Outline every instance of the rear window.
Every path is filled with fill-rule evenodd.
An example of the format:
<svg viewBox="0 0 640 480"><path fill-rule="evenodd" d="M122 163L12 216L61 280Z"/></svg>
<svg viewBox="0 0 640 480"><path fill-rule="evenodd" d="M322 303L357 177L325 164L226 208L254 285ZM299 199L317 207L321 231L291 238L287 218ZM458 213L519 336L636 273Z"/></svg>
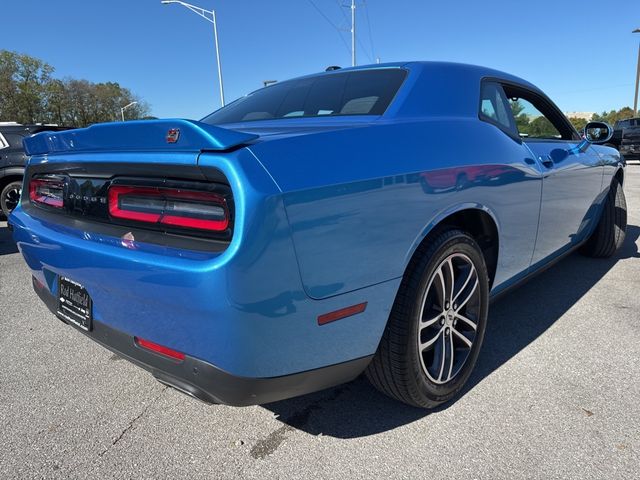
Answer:
<svg viewBox="0 0 640 480"><path fill-rule="evenodd" d="M406 72L400 69L380 69L329 74L278 83L259 90L228 105L206 117L201 121L211 124L218 124L300 117L311 117L357 115L380 115L384 113L404 80Z"/></svg>

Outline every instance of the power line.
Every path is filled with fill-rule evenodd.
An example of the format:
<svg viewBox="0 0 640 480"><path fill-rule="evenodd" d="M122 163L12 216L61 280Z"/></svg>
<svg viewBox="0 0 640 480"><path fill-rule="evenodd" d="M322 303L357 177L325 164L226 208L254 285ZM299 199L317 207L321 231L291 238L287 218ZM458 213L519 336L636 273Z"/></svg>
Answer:
<svg viewBox="0 0 640 480"><path fill-rule="evenodd" d="M362 51L369 59L371 63L375 63L375 50L373 44L371 26L369 18L368 7L366 13L369 35L369 39L371 47L371 54L360 39L355 34L355 25L356 1L352 0L350 4L344 4L342 0L336 0L337 3L345 22L350 23L350 28L341 28L332 21L318 6L313 0L308 0L309 3L324 19L328 23L337 31L341 40L349 52L351 52L352 60L352 66L356 64L355 54L356 42ZM343 35L344 31L350 31L352 43L350 48ZM351 9L351 18L348 17L344 10L346 8Z"/></svg>
<svg viewBox="0 0 640 480"><path fill-rule="evenodd" d="M342 0L336 0L336 2L343 17L346 23L345 24L345 25L349 23L350 21L344 10L345 6L342 2Z"/></svg>
<svg viewBox="0 0 640 480"><path fill-rule="evenodd" d="M313 1L314 0L307 0L319 14L337 31L341 40L345 46L348 52L350 50L349 46L343 37L341 29L336 25L333 22L330 18L326 15L322 11Z"/></svg>
<svg viewBox="0 0 640 480"><path fill-rule="evenodd" d="M369 14L369 6L366 0L363 0L363 6L365 7L366 21L367 21L369 37L372 55L375 58L373 59L377 58L375 54L375 51L373 39L372 30Z"/></svg>
<svg viewBox="0 0 640 480"><path fill-rule="evenodd" d="M373 64L374 61L372 57L369 53L360 39L360 37L356 35L356 0L351 0L350 4L339 3L340 8L342 11L343 15L351 25L349 31L351 32L352 62L352 66L356 66L356 42L360 47L361 49ZM349 19L344 12L343 8L349 8L351 11L351 18Z"/></svg>

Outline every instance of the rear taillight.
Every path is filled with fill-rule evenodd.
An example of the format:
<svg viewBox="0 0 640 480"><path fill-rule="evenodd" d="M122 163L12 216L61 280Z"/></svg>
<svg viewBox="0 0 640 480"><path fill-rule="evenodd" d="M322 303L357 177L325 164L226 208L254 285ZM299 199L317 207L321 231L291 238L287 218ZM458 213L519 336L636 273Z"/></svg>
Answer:
<svg viewBox="0 0 640 480"><path fill-rule="evenodd" d="M59 208L63 208L64 190L64 183L57 179L31 179L29 186L29 195L30 201L36 204L50 207Z"/></svg>
<svg viewBox="0 0 640 480"><path fill-rule="evenodd" d="M109 213L113 218L192 229L221 232L226 230L229 225L229 214L225 199L219 195L209 192L165 188L112 185L108 191L108 201Z"/></svg>

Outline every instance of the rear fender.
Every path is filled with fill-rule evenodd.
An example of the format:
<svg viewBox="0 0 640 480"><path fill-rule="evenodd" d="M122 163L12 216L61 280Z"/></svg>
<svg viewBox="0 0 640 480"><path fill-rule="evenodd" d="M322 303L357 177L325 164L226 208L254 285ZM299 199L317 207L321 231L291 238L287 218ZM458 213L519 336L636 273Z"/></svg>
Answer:
<svg viewBox="0 0 640 480"><path fill-rule="evenodd" d="M468 202L470 203L462 203L454 205L442 210L428 223L414 240L404 259L405 269L418 248L428 235L434 231L445 219L454 214L466 210L479 210L489 214L495 224L499 233L501 230L501 225L495 213L492 209L482 204Z"/></svg>

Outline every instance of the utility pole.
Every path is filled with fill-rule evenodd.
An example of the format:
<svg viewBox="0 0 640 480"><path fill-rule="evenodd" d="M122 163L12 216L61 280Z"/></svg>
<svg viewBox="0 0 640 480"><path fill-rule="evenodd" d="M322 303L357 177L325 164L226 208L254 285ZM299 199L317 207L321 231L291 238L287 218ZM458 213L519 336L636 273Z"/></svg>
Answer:
<svg viewBox="0 0 640 480"><path fill-rule="evenodd" d="M639 43L638 52L637 68L636 77L635 91L634 104L634 117L637 117L637 112L638 94L640 79L640 45ZM635 29L632 33L640 33L640 27L639 29Z"/></svg>
<svg viewBox="0 0 640 480"><path fill-rule="evenodd" d="M356 66L356 0L351 0L351 26L352 58L352 66Z"/></svg>

